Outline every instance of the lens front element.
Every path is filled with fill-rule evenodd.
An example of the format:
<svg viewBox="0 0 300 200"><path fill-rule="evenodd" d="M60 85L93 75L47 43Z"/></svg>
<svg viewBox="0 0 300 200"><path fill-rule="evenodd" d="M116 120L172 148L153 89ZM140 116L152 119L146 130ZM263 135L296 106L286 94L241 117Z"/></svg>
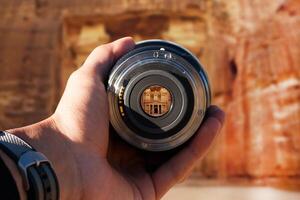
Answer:
<svg viewBox="0 0 300 200"><path fill-rule="evenodd" d="M141 98L141 106L144 112L150 116L153 117L159 117L167 113L170 109L172 102L172 98L170 92L165 88L161 86L157 85L153 85L146 88L143 92Z"/></svg>

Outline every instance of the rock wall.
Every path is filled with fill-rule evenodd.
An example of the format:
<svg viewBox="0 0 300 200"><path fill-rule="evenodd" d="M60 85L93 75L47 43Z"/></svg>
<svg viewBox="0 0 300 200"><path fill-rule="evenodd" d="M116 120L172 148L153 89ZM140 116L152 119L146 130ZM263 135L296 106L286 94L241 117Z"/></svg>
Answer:
<svg viewBox="0 0 300 200"><path fill-rule="evenodd" d="M64 1L32 0L26 1L2 0L0 11L0 128L4 129L29 124L47 117L53 112L61 94L68 75L79 66L91 49L98 45L130 34L137 40L152 38L160 38L172 40L186 46L198 56L208 71L212 86L214 103L222 106L227 112L226 124L218 141L198 167L195 174L203 177L226 178L237 177L259 180L271 179L300 181L300 34L300 3L296 0L230 0L208 0L164 1L128 0L100 1L84 0Z"/></svg>
<svg viewBox="0 0 300 200"><path fill-rule="evenodd" d="M225 171L230 175L242 175L247 174L253 177L291 177L300 175L300 147L299 143L300 135L300 43L300 1L266 1L266 6L261 5L260 1L246 2L241 1L238 5L242 8L239 12L232 16L233 23L237 25L233 31L237 36L237 41L233 58L237 69L237 76L233 83L232 98L227 107L228 117L225 129L225 154L226 158Z"/></svg>

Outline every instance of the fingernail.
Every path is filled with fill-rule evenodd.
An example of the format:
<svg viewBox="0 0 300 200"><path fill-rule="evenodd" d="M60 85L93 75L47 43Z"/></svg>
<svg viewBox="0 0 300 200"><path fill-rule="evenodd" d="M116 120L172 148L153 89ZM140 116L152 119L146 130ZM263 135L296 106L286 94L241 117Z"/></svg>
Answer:
<svg viewBox="0 0 300 200"><path fill-rule="evenodd" d="M218 107L214 105L212 105L212 107L211 105L207 111L208 116L209 115L214 115L223 125L223 123L225 119L225 112Z"/></svg>
<svg viewBox="0 0 300 200"><path fill-rule="evenodd" d="M207 112L208 114L212 114L218 111L219 111L221 110L217 107L219 106L213 105L212 105L208 108Z"/></svg>

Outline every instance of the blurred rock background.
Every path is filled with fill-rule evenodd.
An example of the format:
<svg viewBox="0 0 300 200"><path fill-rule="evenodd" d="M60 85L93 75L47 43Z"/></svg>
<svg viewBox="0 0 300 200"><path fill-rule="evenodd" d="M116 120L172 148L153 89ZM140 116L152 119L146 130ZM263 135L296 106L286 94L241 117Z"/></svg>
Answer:
<svg viewBox="0 0 300 200"><path fill-rule="evenodd" d="M88 53L95 47L123 36L133 36L136 41L153 38L167 39L185 46L198 56L208 72L213 90L213 103L221 106L227 113L226 124L219 139L206 158L199 164L192 177L196 180L200 180L233 183L245 183L286 187L300 190L300 0L294 0L157 0L64 0L29 0L25 1L11 0L0 0L0 128L4 129L31 124L47 117L53 112L62 93L69 74L81 65Z"/></svg>

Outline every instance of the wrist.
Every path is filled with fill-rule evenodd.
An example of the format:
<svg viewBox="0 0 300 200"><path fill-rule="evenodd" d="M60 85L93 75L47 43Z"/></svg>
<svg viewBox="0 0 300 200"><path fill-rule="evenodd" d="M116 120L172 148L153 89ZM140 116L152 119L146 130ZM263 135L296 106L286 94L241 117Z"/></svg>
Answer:
<svg viewBox="0 0 300 200"><path fill-rule="evenodd" d="M76 162L73 155L67 139L57 130L54 122L51 117L50 118L35 124L28 126L15 129L8 130L8 132L13 134L21 138L28 143L34 148L38 151L42 153L48 158L52 165L58 179L59 184L60 188L60 199L76 199L79 197L78 193L80 189L79 173L76 167Z"/></svg>
<svg viewBox="0 0 300 200"><path fill-rule="evenodd" d="M23 186L23 182L22 177L20 173L16 164L14 161L1 150L0 151L0 157L8 169L16 184L20 199L22 200L26 199L26 192Z"/></svg>

